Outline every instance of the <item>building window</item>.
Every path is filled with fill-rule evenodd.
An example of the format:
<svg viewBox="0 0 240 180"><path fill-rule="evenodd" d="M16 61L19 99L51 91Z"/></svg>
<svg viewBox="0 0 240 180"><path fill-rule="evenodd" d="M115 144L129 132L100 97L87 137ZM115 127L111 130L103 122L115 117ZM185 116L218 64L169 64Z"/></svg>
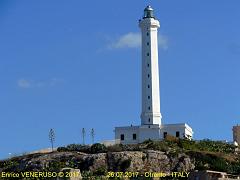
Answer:
<svg viewBox="0 0 240 180"><path fill-rule="evenodd" d="M136 134L133 134L133 140L136 140Z"/></svg>
<svg viewBox="0 0 240 180"><path fill-rule="evenodd" d="M148 99L150 99L150 96L148 96Z"/></svg>
<svg viewBox="0 0 240 180"><path fill-rule="evenodd" d="M147 64L148 67L151 65Z"/></svg>
<svg viewBox="0 0 240 180"><path fill-rule="evenodd" d="M149 105L148 110L150 110L150 106Z"/></svg>
<svg viewBox="0 0 240 180"><path fill-rule="evenodd" d="M148 79L150 77L149 73L148 75Z"/></svg>
<svg viewBox="0 0 240 180"><path fill-rule="evenodd" d="M122 142L124 139L124 134L121 134L120 138Z"/></svg>
<svg viewBox="0 0 240 180"><path fill-rule="evenodd" d="M148 56L151 54L147 53L147 57Z"/></svg>
<svg viewBox="0 0 240 180"><path fill-rule="evenodd" d="M149 42L147 42L148 47L149 46Z"/></svg>
<svg viewBox="0 0 240 180"><path fill-rule="evenodd" d="M150 118L148 120L150 123Z"/></svg>
<svg viewBox="0 0 240 180"><path fill-rule="evenodd" d="M150 125L147 127L150 128Z"/></svg>
<svg viewBox="0 0 240 180"><path fill-rule="evenodd" d="M150 85L148 85L148 88L150 88Z"/></svg>
<svg viewBox="0 0 240 180"><path fill-rule="evenodd" d="M147 36L149 36L149 33L147 31Z"/></svg>
<svg viewBox="0 0 240 180"><path fill-rule="evenodd" d="M176 137L179 137L180 136L180 132L178 131L176 131Z"/></svg>
<svg viewBox="0 0 240 180"><path fill-rule="evenodd" d="M164 132L163 134L163 138L166 138L167 136L167 132Z"/></svg>

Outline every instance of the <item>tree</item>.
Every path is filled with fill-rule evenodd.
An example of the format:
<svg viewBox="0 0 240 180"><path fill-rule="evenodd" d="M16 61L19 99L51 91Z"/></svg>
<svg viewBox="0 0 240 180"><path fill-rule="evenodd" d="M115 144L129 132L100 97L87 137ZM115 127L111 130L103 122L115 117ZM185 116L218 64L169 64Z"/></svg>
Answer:
<svg viewBox="0 0 240 180"><path fill-rule="evenodd" d="M91 130L91 134L92 144L94 144L95 132L93 128Z"/></svg>
<svg viewBox="0 0 240 180"><path fill-rule="evenodd" d="M82 144L85 145L85 135L86 133L85 128L82 128Z"/></svg>
<svg viewBox="0 0 240 180"><path fill-rule="evenodd" d="M55 133L53 129L51 128L49 132L49 138L52 148L52 153L53 151L53 146L55 139Z"/></svg>

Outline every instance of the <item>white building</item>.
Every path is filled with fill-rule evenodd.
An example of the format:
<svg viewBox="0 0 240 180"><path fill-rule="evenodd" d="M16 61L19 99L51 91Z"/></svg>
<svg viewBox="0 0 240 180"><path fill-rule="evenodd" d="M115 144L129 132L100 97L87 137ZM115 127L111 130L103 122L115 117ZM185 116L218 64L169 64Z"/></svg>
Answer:
<svg viewBox="0 0 240 180"><path fill-rule="evenodd" d="M167 124L163 125L161 122L162 117L160 110L160 98L159 79L158 56L158 38L157 32L160 25L159 21L154 17L153 10L149 5L144 10L144 14L143 18L139 22L139 27L141 28L142 36L142 103L141 124L142 125L138 126L115 127L115 140L117 140L124 144L130 144L139 143L144 141L148 139L157 140L163 139L166 135L170 135L182 138L187 137L192 138L193 132L190 126L184 123L178 124Z"/></svg>

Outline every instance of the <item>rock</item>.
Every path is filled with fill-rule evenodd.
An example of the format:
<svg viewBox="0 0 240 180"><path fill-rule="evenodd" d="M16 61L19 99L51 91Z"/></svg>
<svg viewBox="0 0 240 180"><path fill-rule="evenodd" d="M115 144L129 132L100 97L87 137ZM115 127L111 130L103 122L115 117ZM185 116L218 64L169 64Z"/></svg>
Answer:
<svg viewBox="0 0 240 180"><path fill-rule="evenodd" d="M105 168L107 171L107 162L106 153L99 153L97 154L87 154L83 156L83 162L84 160L85 164L88 164L88 170L93 171L94 171L100 168Z"/></svg>
<svg viewBox="0 0 240 180"><path fill-rule="evenodd" d="M124 151L122 152L111 152L107 154L108 166L111 172L112 171L121 171L125 170L132 171L140 171L144 166L143 162L143 158L141 158L145 155L142 152L138 151ZM126 162L130 162L129 167L124 167L124 165Z"/></svg>
<svg viewBox="0 0 240 180"><path fill-rule="evenodd" d="M13 161L12 165L5 166L1 166L2 161L0 161L0 172L3 171L19 172L20 171L52 171L59 172L62 168L67 167L70 172L74 170L70 168L79 169L84 173L86 172L99 175L102 175L110 171L120 172L124 171L139 172L160 172L169 173L173 171L190 171L194 169L194 161L190 157L183 153L178 155L177 157L172 157L164 152L152 150L146 150L142 151L130 151L112 152L104 153L90 154L74 152L56 152L45 154L32 155L28 155L12 159L4 161L9 162Z"/></svg>
<svg viewBox="0 0 240 180"><path fill-rule="evenodd" d="M146 172L161 172L170 173L171 169L170 168L170 162L168 157L164 152L158 151L149 150L147 151L146 152L147 160L146 165L148 165L144 167L147 167L143 170Z"/></svg>
<svg viewBox="0 0 240 180"><path fill-rule="evenodd" d="M173 170L176 171L180 172L181 171L189 172L193 170L194 170L195 167L194 162L192 162L190 158L184 154L179 154L179 157L177 158L177 162Z"/></svg>
<svg viewBox="0 0 240 180"><path fill-rule="evenodd" d="M68 168L65 168L61 169L62 174L63 172L63 177L58 177L57 180L82 180L82 178L81 173L79 169Z"/></svg>

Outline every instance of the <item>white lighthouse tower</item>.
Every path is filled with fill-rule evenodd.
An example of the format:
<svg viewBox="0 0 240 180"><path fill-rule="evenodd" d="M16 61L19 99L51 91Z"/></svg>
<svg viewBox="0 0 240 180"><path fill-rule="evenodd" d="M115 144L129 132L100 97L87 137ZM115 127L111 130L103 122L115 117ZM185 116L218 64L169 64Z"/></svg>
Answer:
<svg viewBox="0 0 240 180"><path fill-rule="evenodd" d="M160 26L160 22L154 18L153 9L148 5L144 10L144 14L143 19L139 21L139 27L141 28L142 38L142 106L141 121L141 125L156 125L160 126L161 124L160 102L159 79L158 56L158 37L157 33Z"/></svg>
<svg viewBox="0 0 240 180"><path fill-rule="evenodd" d="M141 122L141 126L133 126L115 127L115 141L125 144L129 144L140 143L146 140L150 139L155 140L159 140L163 139L169 135L174 136L178 138L184 138L186 137L190 139L192 138L193 132L190 126L185 123L169 124L162 124L161 119L162 118L160 110L160 96L159 77L158 54L158 29L160 25L159 21L154 17L153 9L148 5L144 10L143 18L139 22L139 27L141 28L142 38L142 103Z"/></svg>

